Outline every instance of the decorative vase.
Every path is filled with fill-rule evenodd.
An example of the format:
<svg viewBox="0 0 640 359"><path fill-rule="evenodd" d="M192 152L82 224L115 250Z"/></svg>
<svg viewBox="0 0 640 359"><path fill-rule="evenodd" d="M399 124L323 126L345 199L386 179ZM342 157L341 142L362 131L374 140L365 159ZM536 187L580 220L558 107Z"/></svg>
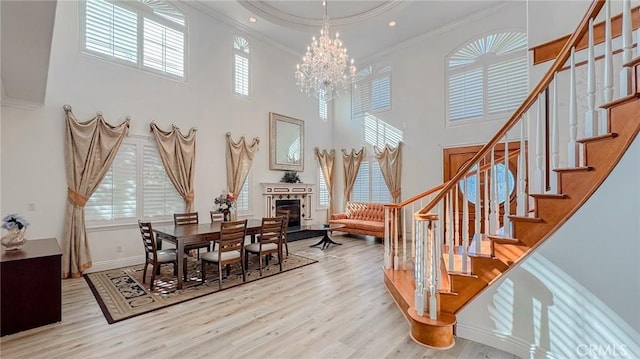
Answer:
<svg viewBox="0 0 640 359"><path fill-rule="evenodd" d="M226 222L230 221L230 212L228 211L224 211L223 214L224 218L223 216L223 221Z"/></svg>
<svg viewBox="0 0 640 359"><path fill-rule="evenodd" d="M25 244L26 240L24 233L25 229L14 228L9 230L7 234L1 238L0 242L5 248L5 250L17 250L21 248Z"/></svg>

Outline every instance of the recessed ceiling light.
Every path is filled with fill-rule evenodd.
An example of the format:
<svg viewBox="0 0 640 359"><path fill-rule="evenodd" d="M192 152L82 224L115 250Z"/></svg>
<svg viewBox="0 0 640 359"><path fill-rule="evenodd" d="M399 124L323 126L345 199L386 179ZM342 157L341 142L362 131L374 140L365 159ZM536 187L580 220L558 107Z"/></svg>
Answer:
<svg viewBox="0 0 640 359"><path fill-rule="evenodd" d="M249 22L253 23L257 22L257 19L254 17L250 17L249 20Z"/></svg>
<svg viewBox="0 0 640 359"><path fill-rule="evenodd" d="M394 21L390 21L388 24L389 27L393 27L396 26L396 22Z"/></svg>

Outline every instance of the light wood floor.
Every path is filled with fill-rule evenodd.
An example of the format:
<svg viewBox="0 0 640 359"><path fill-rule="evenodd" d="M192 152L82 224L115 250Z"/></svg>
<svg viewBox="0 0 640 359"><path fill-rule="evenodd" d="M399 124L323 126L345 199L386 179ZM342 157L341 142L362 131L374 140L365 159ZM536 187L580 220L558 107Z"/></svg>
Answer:
<svg viewBox="0 0 640 359"><path fill-rule="evenodd" d="M318 238L289 242L290 251L319 260L316 264L170 307L110 325L106 321L84 279L64 280L62 286L63 322L0 338L0 355L3 359L24 358L237 358L515 358L514 356L484 345L457 338L455 347L446 351L429 350L413 342L409 336L409 325L383 286L382 261L383 248L380 242L353 237L335 236L335 240L344 244L322 251L317 248L309 248Z"/></svg>

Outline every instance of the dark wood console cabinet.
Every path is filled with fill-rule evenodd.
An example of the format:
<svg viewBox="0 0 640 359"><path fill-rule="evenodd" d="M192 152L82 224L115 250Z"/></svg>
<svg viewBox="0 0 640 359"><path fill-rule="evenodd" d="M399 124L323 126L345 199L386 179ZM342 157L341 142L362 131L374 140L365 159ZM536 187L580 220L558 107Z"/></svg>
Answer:
<svg viewBox="0 0 640 359"><path fill-rule="evenodd" d="M20 250L8 251L1 249L0 266L0 337L44 325L61 321L61 250L55 238L35 240L28 240Z"/></svg>

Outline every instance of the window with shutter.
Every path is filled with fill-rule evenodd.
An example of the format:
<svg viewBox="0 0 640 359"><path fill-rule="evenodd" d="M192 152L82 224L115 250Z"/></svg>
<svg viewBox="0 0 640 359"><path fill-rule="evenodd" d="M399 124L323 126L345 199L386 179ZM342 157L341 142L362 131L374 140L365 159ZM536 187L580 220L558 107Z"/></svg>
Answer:
<svg viewBox="0 0 640 359"><path fill-rule="evenodd" d="M403 138L403 132L374 116L370 114L366 114L363 124L364 128L363 132L364 136L364 141L372 146L376 146L381 149L386 144L396 147Z"/></svg>
<svg viewBox="0 0 640 359"><path fill-rule="evenodd" d="M249 203L250 194L249 190L250 186L249 186L251 174L251 171L246 179L238 196L236 203L236 210L240 213L248 213L250 208Z"/></svg>
<svg viewBox="0 0 640 359"><path fill-rule="evenodd" d="M128 136L122 144L110 169L103 180L85 206L85 217L88 226L93 227L118 224L135 224L137 219L158 220L169 220L174 213L183 212L185 208L184 201L168 178L155 144L147 137Z"/></svg>
<svg viewBox="0 0 640 359"><path fill-rule="evenodd" d="M447 103L447 117L449 121L453 121L476 119L481 120L501 118L509 115L511 111L518 107L526 96L528 91L528 67L526 50L527 40L526 34L519 32L506 32L489 35L475 40L465 45L450 56L448 60Z"/></svg>
<svg viewBox="0 0 640 359"><path fill-rule="evenodd" d="M390 194L383 177L378 162L374 158L369 160L363 160L360 167L354 186L352 193L351 200L357 202L366 202L389 203L391 198Z"/></svg>
<svg viewBox="0 0 640 359"><path fill-rule="evenodd" d="M233 73L234 90L235 94L242 96L249 96L250 64L249 59L250 49L248 41L243 36L236 36L234 39L234 75Z"/></svg>
<svg viewBox="0 0 640 359"><path fill-rule="evenodd" d="M160 0L140 0L136 2L93 0L86 0L84 8L83 29L84 51L93 55L118 62L127 64L150 71L177 78L184 78L185 50L185 19L184 14L167 2Z"/></svg>
<svg viewBox="0 0 640 359"><path fill-rule="evenodd" d="M326 121L328 118L328 113L327 102L324 97L324 90L320 88L320 96L318 97L319 111L319 118Z"/></svg>
<svg viewBox="0 0 640 359"><path fill-rule="evenodd" d="M352 86L352 119L363 119L366 114L391 110L391 70L390 66L381 67L379 66L368 66L357 73L357 79Z"/></svg>
<svg viewBox="0 0 640 359"><path fill-rule="evenodd" d="M318 208L323 209L323 208L327 208L329 204L329 194L328 190L322 170L319 170L318 191Z"/></svg>

